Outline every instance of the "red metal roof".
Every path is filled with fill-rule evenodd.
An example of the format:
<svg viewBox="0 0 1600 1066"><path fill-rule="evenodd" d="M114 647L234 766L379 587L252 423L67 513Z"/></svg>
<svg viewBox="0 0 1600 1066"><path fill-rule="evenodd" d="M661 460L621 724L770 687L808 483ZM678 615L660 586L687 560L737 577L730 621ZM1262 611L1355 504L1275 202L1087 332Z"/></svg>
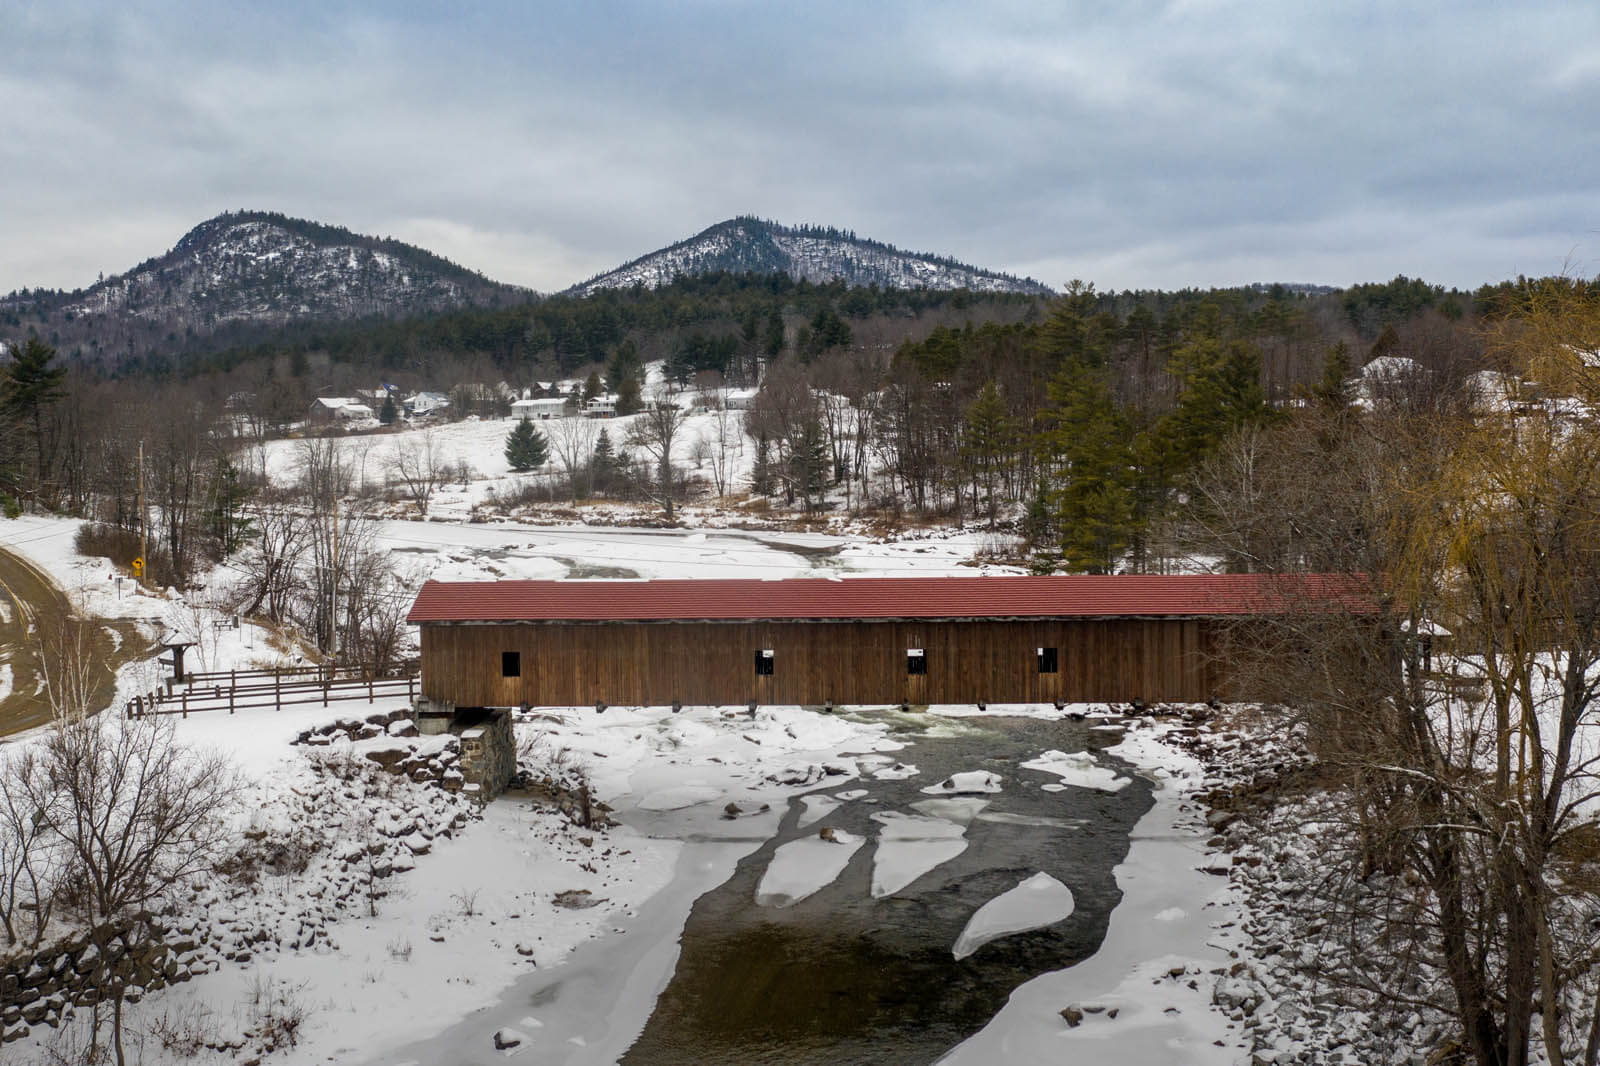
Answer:
<svg viewBox="0 0 1600 1066"><path fill-rule="evenodd" d="M1060 576L726 580L426 582L407 618L410 623L451 622L839 620L872 619L1231 616L1280 612L1300 604L1371 610L1359 579L1344 575L1127 575L1123 576Z"/></svg>

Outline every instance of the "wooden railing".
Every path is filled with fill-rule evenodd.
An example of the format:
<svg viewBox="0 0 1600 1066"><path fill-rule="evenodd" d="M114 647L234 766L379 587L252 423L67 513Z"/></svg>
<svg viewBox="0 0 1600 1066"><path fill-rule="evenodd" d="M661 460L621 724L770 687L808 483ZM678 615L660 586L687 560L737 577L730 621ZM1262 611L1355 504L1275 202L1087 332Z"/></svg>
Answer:
<svg viewBox="0 0 1600 1066"><path fill-rule="evenodd" d="M324 667L189 673L181 684L169 678L163 687L134 697L124 706L125 717L133 718L163 714L178 714L186 718L189 713L224 710L231 714L246 710L280 709L290 706L360 700L371 703L380 698L417 698L419 677L415 664L409 664L385 675L358 666L333 670Z"/></svg>

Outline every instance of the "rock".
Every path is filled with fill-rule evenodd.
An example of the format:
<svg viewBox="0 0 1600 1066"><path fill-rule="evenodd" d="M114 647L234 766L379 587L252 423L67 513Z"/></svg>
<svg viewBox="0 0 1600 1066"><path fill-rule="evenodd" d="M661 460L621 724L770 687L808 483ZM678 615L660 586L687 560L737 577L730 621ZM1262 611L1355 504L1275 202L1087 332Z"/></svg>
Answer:
<svg viewBox="0 0 1600 1066"><path fill-rule="evenodd" d="M495 1049L503 1051L518 1047L525 1041L525 1036L517 1030L509 1028L503 1028L494 1032L493 1041Z"/></svg>
<svg viewBox="0 0 1600 1066"><path fill-rule="evenodd" d="M1070 1028L1076 1028L1081 1024L1086 1014L1078 1005L1074 1004L1061 1009L1060 1014Z"/></svg>

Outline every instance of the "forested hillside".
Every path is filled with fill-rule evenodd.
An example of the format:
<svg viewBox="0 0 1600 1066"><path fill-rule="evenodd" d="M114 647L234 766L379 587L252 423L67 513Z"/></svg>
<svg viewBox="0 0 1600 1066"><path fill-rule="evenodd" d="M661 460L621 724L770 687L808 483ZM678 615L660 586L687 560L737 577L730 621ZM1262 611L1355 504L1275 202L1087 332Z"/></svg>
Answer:
<svg viewBox="0 0 1600 1066"><path fill-rule="evenodd" d="M397 320L289 325L258 344L172 358L157 352L106 368L63 362L43 337L12 343L6 399L5 490L12 499L135 528L136 445L143 440L163 553L179 575L195 550L230 550L232 524L262 487L251 482L247 450L273 435L329 431L305 424L313 397L392 385L398 394L430 389L453 398L446 417L503 416L518 395L582 393L573 403L610 393L622 417L656 402L721 406L727 385L754 392L723 419L756 457L747 477L704 483L686 462L694 445L665 424L670 464L639 419L624 419L600 453L564 455L557 471L564 495L598 494L670 505L713 493L724 500L756 499L797 517L840 510L916 521L975 522L1013 534L1013 547L1043 568L1101 571L1179 566L1205 516L1193 512L1198 487L1238 442L1300 420L1304 412L1383 403L1417 410L1462 400L1476 373L1492 365L1483 340L1490 325L1516 316L1543 283L1520 281L1466 295L1405 278L1338 291L1286 287L1107 293L1074 281L1060 298L814 285L780 276L716 274L661 286L544 299L525 306L443 312ZM659 362L663 373L645 384L645 366ZM1242 553L1226 565L1254 566Z"/></svg>

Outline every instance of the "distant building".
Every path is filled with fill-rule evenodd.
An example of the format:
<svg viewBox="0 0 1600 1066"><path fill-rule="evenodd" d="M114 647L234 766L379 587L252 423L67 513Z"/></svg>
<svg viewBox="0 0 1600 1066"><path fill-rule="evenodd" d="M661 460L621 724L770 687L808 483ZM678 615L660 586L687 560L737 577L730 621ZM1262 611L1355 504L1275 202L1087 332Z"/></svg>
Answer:
<svg viewBox="0 0 1600 1066"><path fill-rule="evenodd" d="M323 425L373 419L374 415L372 408L352 397L319 397L313 401L307 416L308 423Z"/></svg>
<svg viewBox="0 0 1600 1066"><path fill-rule="evenodd" d="M450 398L443 393L433 392L419 392L404 401L403 406L407 417L421 417L447 410L451 405Z"/></svg>
<svg viewBox="0 0 1600 1066"><path fill-rule="evenodd" d="M607 395L596 397L588 401L584 408L585 417L596 418L610 418L616 414L616 396Z"/></svg>
<svg viewBox="0 0 1600 1066"><path fill-rule="evenodd" d="M558 418L562 416L566 407L565 397L540 397L536 398L517 400L511 404L511 416L516 419L527 418L536 420Z"/></svg>

